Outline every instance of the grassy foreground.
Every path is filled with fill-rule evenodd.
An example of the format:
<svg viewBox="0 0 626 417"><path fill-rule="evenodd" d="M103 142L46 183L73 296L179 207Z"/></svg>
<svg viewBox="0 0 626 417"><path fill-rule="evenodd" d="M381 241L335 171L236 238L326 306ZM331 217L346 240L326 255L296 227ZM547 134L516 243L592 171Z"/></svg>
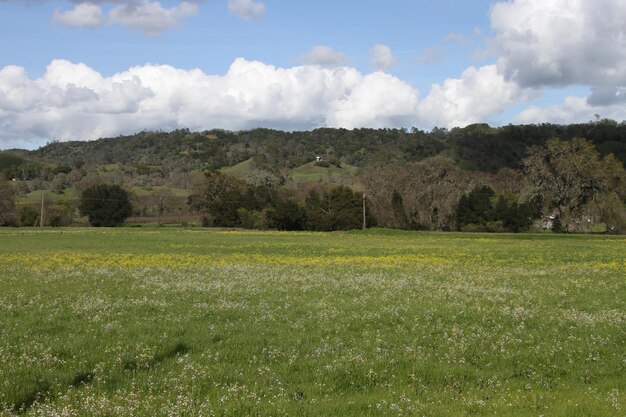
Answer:
<svg viewBox="0 0 626 417"><path fill-rule="evenodd" d="M324 234L129 228L119 229L0 230L0 415L51 416L467 416L623 416L626 411L626 239L591 236L436 234L377 231Z"/></svg>

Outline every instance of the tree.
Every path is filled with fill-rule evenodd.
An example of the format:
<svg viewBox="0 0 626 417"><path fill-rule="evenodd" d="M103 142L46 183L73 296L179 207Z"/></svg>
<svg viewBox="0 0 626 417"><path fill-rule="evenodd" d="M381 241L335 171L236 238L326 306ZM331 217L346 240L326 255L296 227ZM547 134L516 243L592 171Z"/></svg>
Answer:
<svg viewBox="0 0 626 417"><path fill-rule="evenodd" d="M268 227L279 230L303 230L306 223L306 211L297 202L287 199L281 199L276 202L275 207L268 210L267 213Z"/></svg>
<svg viewBox="0 0 626 417"><path fill-rule="evenodd" d="M326 231L358 229L362 227L362 203L363 205L362 195L345 186L337 186L325 192L321 196L315 191L311 191L305 200L307 224L307 227L312 230ZM374 223L374 219L366 213L368 226Z"/></svg>
<svg viewBox="0 0 626 417"><path fill-rule="evenodd" d="M7 183L0 181L0 226L10 226L14 225L16 221L15 217L15 206L14 199L16 192L13 186Z"/></svg>
<svg viewBox="0 0 626 417"><path fill-rule="evenodd" d="M456 212L457 229L462 230L487 231L493 232L504 231L520 232L528 229L532 224L533 215L531 206L525 203L519 204L515 195L509 191L496 195L491 187L484 185L473 189L469 194L461 196Z"/></svg>
<svg viewBox="0 0 626 417"><path fill-rule="evenodd" d="M623 233L626 229L626 212L624 209L624 204L615 193L598 195L587 207L586 214L590 218L594 217L606 225L606 231L614 233Z"/></svg>
<svg viewBox="0 0 626 417"><path fill-rule="evenodd" d="M459 229L466 225L472 224L477 225L485 225L490 221L494 220L494 209L492 205L492 200L495 194L493 190L488 186L484 185L485 186L475 187L468 195L464 195L460 198L456 213L457 226Z"/></svg>
<svg viewBox="0 0 626 417"><path fill-rule="evenodd" d="M391 201L391 205L393 212L395 223L395 227L402 229L407 228L408 224L408 221L402 195L396 190L394 190L392 196Z"/></svg>
<svg viewBox="0 0 626 417"><path fill-rule="evenodd" d="M193 185L193 190L188 202L191 207L205 215L207 225L215 224L219 225L223 218L216 221L216 217L226 211L230 211L229 217L235 219L231 221L236 223L236 211L242 206L234 206L227 210L221 207L224 203L229 202L239 203L241 196L241 189L246 187L245 183L231 176L223 174L218 171L212 171L206 173L198 182ZM230 196L225 196L226 193L234 194Z"/></svg>
<svg viewBox="0 0 626 417"><path fill-rule="evenodd" d="M624 211L622 206L614 202L623 200L626 193L626 174L622 164L611 155L602 158L592 143L584 139L577 138L570 141L554 139L548 141L545 147L531 147L528 157L524 161L524 169L530 183L529 200L536 197L541 203L545 214L556 214L563 226L564 230L571 230L579 226L590 205L604 205L603 210L596 207L596 211L602 212L605 219L622 217L617 211Z"/></svg>
<svg viewBox="0 0 626 417"><path fill-rule="evenodd" d="M82 194L80 200L79 208L81 215L88 216L90 225L97 227L114 227L123 224L124 220L132 214L132 206L129 199L129 195L121 186L110 184L99 184L86 189Z"/></svg>
<svg viewBox="0 0 626 417"><path fill-rule="evenodd" d="M39 212L30 206L24 206L20 212L20 225L23 226L30 227L34 227L39 219Z"/></svg>
<svg viewBox="0 0 626 417"><path fill-rule="evenodd" d="M504 228L515 233L529 229L532 225L533 219L533 215L531 205L524 203L520 204L515 201L508 201L504 196L500 195L497 199L494 209L493 216L495 221L501 221Z"/></svg>

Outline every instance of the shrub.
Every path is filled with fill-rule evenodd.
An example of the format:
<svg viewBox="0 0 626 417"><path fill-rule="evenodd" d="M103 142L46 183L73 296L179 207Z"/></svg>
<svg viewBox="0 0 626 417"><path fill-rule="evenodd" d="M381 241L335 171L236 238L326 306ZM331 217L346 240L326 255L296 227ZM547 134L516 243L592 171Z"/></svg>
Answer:
<svg viewBox="0 0 626 417"><path fill-rule="evenodd" d="M39 218L39 213L33 207L29 206L24 206L20 213L20 226L32 227L36 224Z"/></svg>

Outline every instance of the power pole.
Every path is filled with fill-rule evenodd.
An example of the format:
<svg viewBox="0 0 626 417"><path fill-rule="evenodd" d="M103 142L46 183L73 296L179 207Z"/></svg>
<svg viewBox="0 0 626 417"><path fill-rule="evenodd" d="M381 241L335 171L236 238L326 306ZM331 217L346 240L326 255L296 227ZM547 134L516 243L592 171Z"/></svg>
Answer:
<svg viewBox="0 0 626 417"><path fill-rule="evenodd" d="M362 230L366 230L367 226L366 219L366 194L364 191L362 194L362 211L363 219L362 226Z"/></svg>

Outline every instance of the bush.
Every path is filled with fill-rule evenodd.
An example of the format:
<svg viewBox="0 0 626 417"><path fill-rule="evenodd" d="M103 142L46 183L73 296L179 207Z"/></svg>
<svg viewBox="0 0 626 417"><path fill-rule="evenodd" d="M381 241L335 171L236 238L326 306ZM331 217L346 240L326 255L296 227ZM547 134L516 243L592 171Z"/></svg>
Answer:
<svg viewBox="0 0 626 417"><path fill-rule="evenodd" d="M20 226L32 227L36 224L39 218L39 213L33 207L29 206L24 206L20 213Z"/></svg>
<svg viewBox="0 0 626 417"><path fill-rule="evenodd" d="M285 200L279 200L276 204L275 208L269 209L267 213L267 217L270 228L281 230L287 230L291 231L296 230L304 230L307 221L305 209L299 205L295 201Z"/></svg>
<svg viewBox="0 0 626 417"><path fill-rule="evenodd" d="M120 226L132 213L132 206L130 202L128 193L121 187L117 185L99 184L88 188L82 193L79 208L81 215L88 216L89 222L92 226L99 227L111 227Z"/></svg>

